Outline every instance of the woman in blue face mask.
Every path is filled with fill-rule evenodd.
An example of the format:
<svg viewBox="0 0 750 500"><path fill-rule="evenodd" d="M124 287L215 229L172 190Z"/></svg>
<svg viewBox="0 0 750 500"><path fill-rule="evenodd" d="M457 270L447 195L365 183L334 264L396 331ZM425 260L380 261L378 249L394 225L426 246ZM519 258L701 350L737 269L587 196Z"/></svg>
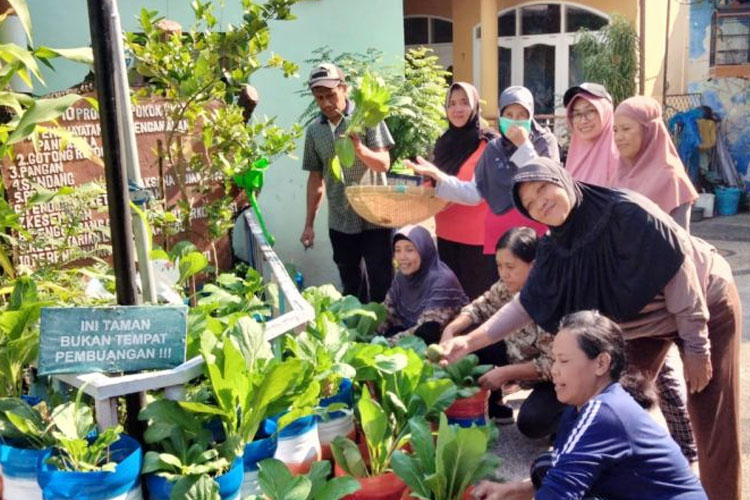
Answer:
<svg viewBox="0 0 750 500"><path fill-rule="evenodd" d="M501 236L511 228L522 226L532 227L540 236L546 231L546 226L525 217L513 207L510 186L511 178L525 162L537 155L559 160L559 149L555 136L546 128L541 126L533 119L534 103L532 93L523 86L512 86L503 91L499 99L500 118L498 123L501 135L489 143L478 162L472 180L466 181L447 174L419 156L416 163L408 162L408 166L417 172L436 181L436 192L438 196L456 203L475 206L485 200L492 211L486 216L485 227L484 254L493 255L496 245Z"/></svg>

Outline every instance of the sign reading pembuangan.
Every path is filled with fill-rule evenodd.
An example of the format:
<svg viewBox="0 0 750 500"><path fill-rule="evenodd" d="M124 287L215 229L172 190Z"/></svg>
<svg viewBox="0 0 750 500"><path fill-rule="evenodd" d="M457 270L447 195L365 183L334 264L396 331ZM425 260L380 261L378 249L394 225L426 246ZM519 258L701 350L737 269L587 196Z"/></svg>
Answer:
<svg viewBox="0 0 750 500"><path fill-rule="evenodd" d="M185 361L187 324L187 306L119 306L99 308L43 308L41 314L40 348L39 353L39 373L43 375L64 373L113 372L130 372L151 369L165 369L177 366Z"/></svg>

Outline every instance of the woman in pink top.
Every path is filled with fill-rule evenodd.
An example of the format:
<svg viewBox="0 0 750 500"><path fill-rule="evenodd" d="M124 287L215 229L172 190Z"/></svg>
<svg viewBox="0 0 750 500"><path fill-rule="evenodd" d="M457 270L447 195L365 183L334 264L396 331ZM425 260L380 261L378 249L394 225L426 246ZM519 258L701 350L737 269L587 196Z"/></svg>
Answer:
<svg viewBox="0 0 750 500"><path fill-rule="evenodd" d="M465 292L472 300L488 290L497 278L493 257L482 252L485 239L485 220L489 208L485 201L475 206L452 204L435 216L438 252L441 260L448 265L458 278ZM495 138L498 134L492 130L481 128L479 118L479 96L475 87L465 82L456 82L451 85L448 91L445 103L446 114L449 122L449 128L436 142L434 153L434 163L441 171L465 181L472 180L478 159L484 151L488 142Z"/></svg>
<svg viewBox="0 0 750 500"><path fill-rule="evenodd" d="M689 223L691 206L698 196L676 151L663 120L661 106L653 97L637 96L628 99L619 104L615 113L615 142L620 154L620 159L614 182L614 187L630 189L645 195L689 232Z"/></svg>

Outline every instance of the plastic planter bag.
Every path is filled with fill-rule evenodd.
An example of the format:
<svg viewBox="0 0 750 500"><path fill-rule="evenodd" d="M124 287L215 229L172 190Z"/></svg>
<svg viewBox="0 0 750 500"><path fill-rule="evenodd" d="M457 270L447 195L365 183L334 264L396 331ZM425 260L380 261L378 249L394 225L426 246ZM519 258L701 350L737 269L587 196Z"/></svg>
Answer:
<svg viewBox="0 0 750 500"><path fill-rule="evenodd" d="M278 443L274 457L284 462L293 474L304 474L310 471L311 463L321 459L321 450L317 424L315 416L311 415L296 420L285 427L279 432Z"/></svg>
<svg viewBox="0 0 750 500"><path fill-rule="evenodd" d="M222 500L237 500L241 499L240 492L243 480L243 463L241 458L236 458L228 472L215 479L219 486L219 493ZM169 500L172 489L173 483L168 482L166 478L153 474L148 474L145 478L150 500Z"/></svg>
<svg viewBox="0 0 750 500"><path fill-rule="evenodd" d="M480 389L474 396L456 399L452 405L445 411L447 417L450 424L456 424L462 427L469 427L473 425L485 425L489 419L488 414L488 407L489 391L485 389Z"/></svg>
<svg viewBox="0 0 750 500"><path fill-rule="evenodd" d="M4 484L2 500L42 500L42 491L37 481L37 463L40 457L49 450L17 448L6 444L0 444L0 463Z"/></svg>
<svg viewBox="0 0 750 500"><path fill-rule="evenodd" d="M258 433L255 437L255 440L245 446L243 457L243 466L244 472L242 486L242 498L253 495L260 495L261 491L258 482L258 462L264 459L273 457L277 449L276 422L270 419L265 419Z"/></svg>
<svg viewBox="0 0 750 500"><path fill-rule="evenodd" d="M41 487L44 500L143 500L140 485L140 472L142 465L142 450L137 441L127 435L121 435L120 439L110 447L112 458L117 464L114 472L101 471L97 472L77 472L61 471L52 465L46 463L46 459L50 457L54 450L47 450L38 463L37 481Z"/></svg>
<svg viewBox="0 0 750 500"><path fill-rule="evenodd" d="M321 452L323 460L333 460L330 444L336 436L346 436L353 440L356 438L356 430L353 417L353 413L350 409L349 411L335 411L328 414L326 418L318 417L318 434L321 447ZM328 398L325 398L320 401L320 407L327 407L333 404L340 403L347 405L347 408L351 408L353 401L352 382L348 379L343 379L340 384L338 393Z"/></svg>

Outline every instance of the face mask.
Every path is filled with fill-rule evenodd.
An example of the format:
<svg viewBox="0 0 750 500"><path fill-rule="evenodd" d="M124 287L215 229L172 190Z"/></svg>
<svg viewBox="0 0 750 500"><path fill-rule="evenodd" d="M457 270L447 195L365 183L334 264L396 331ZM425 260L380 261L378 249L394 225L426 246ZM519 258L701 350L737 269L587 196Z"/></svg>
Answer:
<svg viewBox="0 0 750 500"><path fill-rule="evenodd" d="M531 119L523 120L513 120L509 118L504 117L500 117L499 124L499 128L502 134L507 137L507 132L510 127L516 126L524 129L528 132L530 132L531 126Z"/></svg>

